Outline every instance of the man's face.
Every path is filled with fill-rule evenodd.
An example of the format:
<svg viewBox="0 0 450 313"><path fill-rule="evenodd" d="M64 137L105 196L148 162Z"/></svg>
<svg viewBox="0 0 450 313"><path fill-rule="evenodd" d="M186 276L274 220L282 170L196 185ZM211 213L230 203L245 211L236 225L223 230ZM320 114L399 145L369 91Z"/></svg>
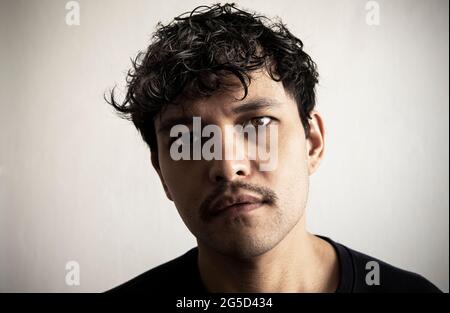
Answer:
<svg viewBox="0 0 450 313"><path fill-rule="evenodd" d="M273 81L264 71L253 73L247 97L241 101L243 90L216 94L209 98L189 103L184 110L180 106L170 105L155 121L158 145L158 160L154 163L169 198L173 200L184 222L197 239L199 243L222 254L243 258L247 258L259 255L271 249L279 243L301 219L307 202L309 178L307 143L296 103L285 91L281 83ZM246 156L242 159L198 160L174 160L170 154L171 140L167 122L184 116L191 120L193 116L201 117L202 127L209 124L217 125L222 131L222 145L224 150L236 144L236 134L225 125L260 125L266 128L268 135L276 127L278 132L277 141L271 148L277 150L277 164L271 171L261 171L261 159ZM167 130L159 131L161 127Z"/></svg>

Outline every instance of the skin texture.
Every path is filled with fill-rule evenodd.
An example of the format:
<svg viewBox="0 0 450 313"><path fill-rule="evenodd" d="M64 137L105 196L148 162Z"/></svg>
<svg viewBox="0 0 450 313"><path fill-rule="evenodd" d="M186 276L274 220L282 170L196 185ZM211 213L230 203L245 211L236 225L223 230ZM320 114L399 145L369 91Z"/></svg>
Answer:
<svg viewBox="0 0 450 313"><path fill-rule="evenodd" d="M275 82L262 70L253 73L247 97L242 100L243 88L214 94L211 98L192 101L183 106L184 110L179 106L171 105L154 120L157 133L158 153L152 153L152 163L158 173L168 198L173 201L185 224L197 239L199 250L199 269L205 285L209 291L226 292L334 292L338 283L338 263L335 251L327 242L307 232L305 225L305 216L309 187L309 178L317 169L324 154L325 131L322 116L316 111L311 111L311 134L306 138L295 100L286 93L281 82ZM233 131L225 129L225 125L268 122L265 126L268 132L277 126L278 134L277 150L278 156L277 165L273 171L260 171L260 159L253 160L247 156L242 160L173 160L170 155L170 133L158 130L168 119L183 116L198 116L202 118L202 125L215 124L221 128L223 150L231 148ZM214 203L207 201L213 195L232 195L244 194L262 198L272 196L271 200L253 210L227 213L212 217L201 211ZM270 106L239 113L235 112L237 108L257 99L268 99L274 103ZM265 116L272 118L262 120L256 118Z"/></svg>

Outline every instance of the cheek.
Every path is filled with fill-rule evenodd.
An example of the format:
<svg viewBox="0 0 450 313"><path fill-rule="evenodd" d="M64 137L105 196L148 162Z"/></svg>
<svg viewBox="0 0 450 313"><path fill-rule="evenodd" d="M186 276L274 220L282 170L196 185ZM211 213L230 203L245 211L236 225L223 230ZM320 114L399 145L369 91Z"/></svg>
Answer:
<svg viewBox="0 0 450 313"><path fill-rule="evenodd" d="M308 174L306 158L306 153L304 147L301 142L291 142L282 145L279 152L279 167L277 175L284 183L288 189L297 188L299 185L303 186L308 178Z"/></svg>
<svg viewBox="0 0 450 313"><path fill-rule="evenodd" d="M164 159L164 161L160 162L162 176L176 206L180 214L184 220L191 215L196 209L200 200L198 196L202 194L201 190L203 188L200 184L201 180L196 178L199 177L197 166L193 166L192 162L186 161L174 161L170 159Z"/></svg>
<svg viewBox="0 0 450 313"><path fill-rule="evenodd" d="M303 170L306 165L307 161L306 148L306 143L305 134L301 122L294 119L294 120L289 122L284 128L280 129L279 142L279 153L280 165L285 171L291 169L293 175L304 175Z"/></svg>
<svg viewBox="0 0 450 313"><path fill-rule="evenodd" d="M280 138L278 154L279 161L277 170L272 173L272 177L275 181L277 192L284 206L290 209L300 208L304 209L307 200L309 187L309 178L307 162L306 147L306 140L304 136L303 128L300 123L300 128L296 126L286 130L280 133Z"/></svg>
<svg viewBox="0 0 450 313"><path fill-rule="evenodd" d="M186 162L180 161L174 161L165 159L167 160L161 163L161 172L164 179L166 185L175 201L180 200L190 195L190 188L194 188L195 183L196 179L190 179L191 183L187 184L185 178L188 177L192 177L192 173L189 172L192 171L192 168L185 166Z"/></svg>

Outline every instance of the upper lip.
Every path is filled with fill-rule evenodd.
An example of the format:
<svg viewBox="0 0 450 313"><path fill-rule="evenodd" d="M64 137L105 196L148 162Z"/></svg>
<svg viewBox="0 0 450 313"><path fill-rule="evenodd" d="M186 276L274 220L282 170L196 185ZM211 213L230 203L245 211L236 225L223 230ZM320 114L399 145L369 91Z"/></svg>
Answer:
<svg viewBox="0 0 450 313"><path fill-rule="evenodd" d="M250 195L244 194L237 194L239 195L226 196L222 196L217 199L214 203L211 209L211 212L213 215L218 214L222 211L234 205L242 204L246 204L261 203L263 202L261 198Z"/></svg>

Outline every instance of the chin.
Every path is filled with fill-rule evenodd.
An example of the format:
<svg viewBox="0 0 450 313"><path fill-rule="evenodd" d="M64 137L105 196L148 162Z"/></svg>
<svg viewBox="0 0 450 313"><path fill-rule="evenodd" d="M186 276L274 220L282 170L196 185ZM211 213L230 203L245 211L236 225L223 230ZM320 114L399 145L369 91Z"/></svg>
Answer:
<svg viewBox="0 0 450 313"><path fill-rule="evenodd" d="M220 241L210 245L215 250L221 254L231 257L241 259L250 259L261 255L269 251L277 245L280 241L273 237L269 238L265 235L261 236L254 234L238 235L234 234L234 236L223 236L219 239Z"/></svg>
<svg viewBox="0 0 450 313"><path fill-rule="evenodd" d="M293 219L289 222L279 216L277 216L261 221L259 218L256 223L253 219L235 219L221 227L209 227L203 230L200 237L202 242L206 244L211 249L222 255L242 259L248 259L257 257L271 250L279 244L296 224L297 219Z"/></svg>

